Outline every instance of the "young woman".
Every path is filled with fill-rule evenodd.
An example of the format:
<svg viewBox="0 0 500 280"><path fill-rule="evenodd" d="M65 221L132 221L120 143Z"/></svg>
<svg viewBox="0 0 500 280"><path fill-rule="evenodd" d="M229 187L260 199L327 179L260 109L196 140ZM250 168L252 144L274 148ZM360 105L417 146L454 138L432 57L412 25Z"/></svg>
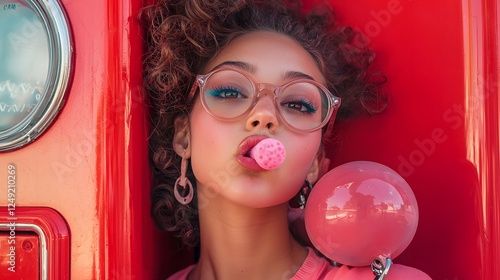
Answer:
<svg viewBox="0 0 500 280"><path fill-rule="evenodd" d="M149 46L145 72L145 83L149 87L152 118L152 132L150 141L156 181L152 197L152 213L160 227L176 233L187 245L200 245L199 261L168 279L374 279L371 268L335 267L296 240L290 232L288 219L289 205L306 195L304 185L317 180L321 169L322 139L329 135L335 116L347 117L363 109L363 98L377 96L366 69L373 56L367 49L354 52L348 46L354 35L351 29L338 27L327 9L304 15L298 4L279 1L161 1L145 10L149 25ZM287 152L283 164L264 169L249 152L264 139L277 139ZM394 265L389 274L389 279L428 279L425 274L415 269Z"/></svg>

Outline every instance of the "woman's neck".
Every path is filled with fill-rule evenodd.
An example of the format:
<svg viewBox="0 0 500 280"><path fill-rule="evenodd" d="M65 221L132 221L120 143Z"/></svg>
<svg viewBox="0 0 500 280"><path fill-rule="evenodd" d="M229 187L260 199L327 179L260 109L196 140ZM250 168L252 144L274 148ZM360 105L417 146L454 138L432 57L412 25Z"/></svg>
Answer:
<svg viewBox="0 0 500 280"><path fill-rule="evenodd" d="M307 255L307 250L295 241L289 232L287 217L288 206L284 204L268 208L257 209L243 207L221 199L214 199L210 204L199 210L201 245L200 260L195 270L189 278L193 280L198 279L287 279L293 276L300 267Z"/></svg>

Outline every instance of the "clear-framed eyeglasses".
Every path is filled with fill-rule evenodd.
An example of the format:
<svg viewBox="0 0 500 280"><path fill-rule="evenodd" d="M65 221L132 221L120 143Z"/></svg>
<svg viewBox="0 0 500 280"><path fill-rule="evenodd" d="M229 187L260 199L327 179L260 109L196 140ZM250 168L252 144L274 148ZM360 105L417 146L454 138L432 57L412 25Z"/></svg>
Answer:
<svg viewBox="0 0 500 280"><path fill-rule="evenodd" d="M311 132L322 128L329 122L332 115L340 105L341 99L333 94L323 85L313 80L304 78L295 79L280 86L264 83L257 83L245 71L229 66L224 66L203 75L197 75L188 99L192 100L198 88L203 107L210 115L217 119L231 121L249 113L257 102L262 92L267 90L274 93L275 106L283 122L294 130L302 132Z"/></svg>

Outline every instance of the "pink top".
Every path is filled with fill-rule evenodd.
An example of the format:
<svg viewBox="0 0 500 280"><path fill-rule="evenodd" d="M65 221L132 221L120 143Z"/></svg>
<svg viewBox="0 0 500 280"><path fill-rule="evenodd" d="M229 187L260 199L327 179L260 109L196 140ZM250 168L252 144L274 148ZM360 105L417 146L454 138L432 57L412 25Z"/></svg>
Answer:
<svg viewBox="0 0 500 280"><path fill-rule="evenodd" d="M350 267L346 266L338 267L333 266L325 259L319 256L310 248L309 248L308 254L304 262L297 272L290 280L343 280L358 280L363 279L372 280L375 276L369 267ZM384 279L391 280L401 279L424 280L430 280L431 278L419 270L401 265L393 264L390 269L388 276ZM169 277L167 280L186 280L191 271L196 267L195 263Z"/></svg>

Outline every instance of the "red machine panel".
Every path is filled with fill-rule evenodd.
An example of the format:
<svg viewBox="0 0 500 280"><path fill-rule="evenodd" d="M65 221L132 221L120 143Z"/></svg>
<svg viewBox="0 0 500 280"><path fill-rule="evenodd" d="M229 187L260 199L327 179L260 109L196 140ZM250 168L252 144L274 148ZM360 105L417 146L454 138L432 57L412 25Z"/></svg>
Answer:
<svg viewBox="0 0 500 280"><path fill-rule="evenodd" d="M9 203L7 207L0 207L0 249L1 253L0 272L1 279L70 279L70 245L69 230L65 221L57 212L50 208L18 207L13 203Z"/></svg>
<svg viewBox="0 0 500 280"><path fill-rule="evenodd" d="M17 249L12 242L10 231L0 231L0 277L3 279L37 279L40 275L40 254L38 236L34 233L19 233L15 236L17 244Z"/></svg>

